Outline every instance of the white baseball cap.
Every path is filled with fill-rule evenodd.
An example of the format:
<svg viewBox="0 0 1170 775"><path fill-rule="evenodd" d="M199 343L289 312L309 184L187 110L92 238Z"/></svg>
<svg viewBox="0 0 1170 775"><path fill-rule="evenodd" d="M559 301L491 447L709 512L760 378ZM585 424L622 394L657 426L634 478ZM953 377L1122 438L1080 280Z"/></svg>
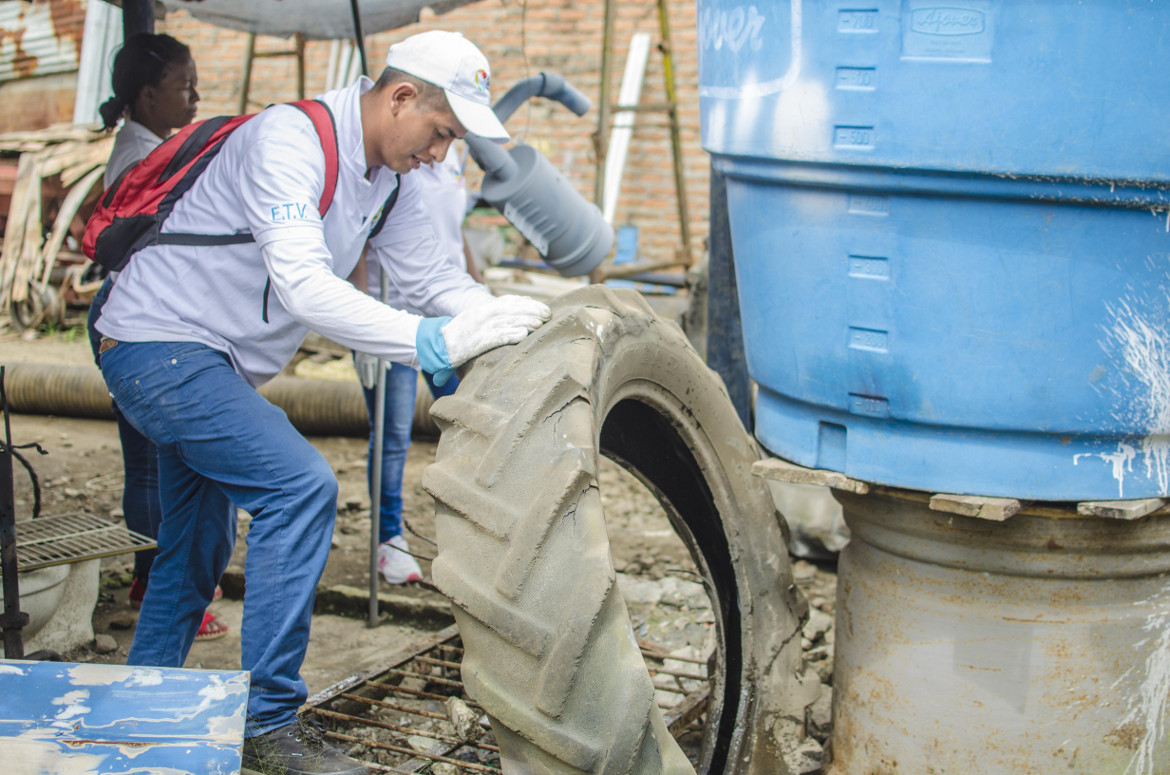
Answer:
<svg viewBox="0 0 1170 775"><path fill-rule="evenodd" d="M430 83L443 89L453 113L468 132L486 138L502 142L509 140L509 135L491 107L489 87L490 83L490 67L487 59L480 50L460 33L435 30L417 34L391 46L386 58L386 65Z"/></svg>

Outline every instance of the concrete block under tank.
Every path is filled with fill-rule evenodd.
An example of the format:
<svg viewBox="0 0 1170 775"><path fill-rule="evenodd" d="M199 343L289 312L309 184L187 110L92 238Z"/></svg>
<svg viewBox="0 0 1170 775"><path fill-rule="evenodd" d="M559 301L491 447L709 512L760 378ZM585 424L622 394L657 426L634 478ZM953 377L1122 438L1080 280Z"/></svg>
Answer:
<svg viewBox="0 0 1170 775"><path fill-rule="evenodd" d="M1133 522L1084 516L1051 508L1026 510L1001 523L931 511L926 494L877 488L865 496L838 491L852 535L839 564L831 775L868 775L875 772L977 772L983 775L1014 775L1025 772L1170 774L1170 617L1170 507Z"/></svg>

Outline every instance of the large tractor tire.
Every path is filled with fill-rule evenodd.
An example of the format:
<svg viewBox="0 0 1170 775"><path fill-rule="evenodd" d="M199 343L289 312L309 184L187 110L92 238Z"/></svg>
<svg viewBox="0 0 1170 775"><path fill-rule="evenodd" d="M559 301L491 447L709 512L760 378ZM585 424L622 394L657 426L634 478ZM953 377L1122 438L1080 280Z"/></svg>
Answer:
<svg viewBox="0 0 1170 775"><path fill-rule="evenodd" d="M717 646L712 661L700 772L787 774L783 757L803 732L805 708L816 695L817 677L802 669L800 631L808 606L792 582L785 528L763 486L749 474L759 449L742 426L719 379L706 367L676 325L658 319L639 294L592 286L552 301L553 319L520 343L484 354L467 371L457 394L437 401L431 411L442 431L436 462L424 472L424 486L437 502L438 555L432 566L433 581L452 600L465 651L461 670L466 688L491 718L505 773L684 773L693 769L665 726L617 584L598 489L599 453L630 469L657 497L706 580L716 616Z"/></svg>

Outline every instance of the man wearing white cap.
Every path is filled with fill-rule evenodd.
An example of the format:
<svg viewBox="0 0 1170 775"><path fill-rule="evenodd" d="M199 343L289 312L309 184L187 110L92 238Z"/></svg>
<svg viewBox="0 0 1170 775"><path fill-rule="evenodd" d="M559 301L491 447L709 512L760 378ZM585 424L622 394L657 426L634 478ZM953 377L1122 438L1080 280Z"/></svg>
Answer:
<svg viewBox="0 0 1170 775"><path fill-rule="evenodd" d="M471 132L502 141L508 136L490 107L488 61L474 45L456 33L427 32L392 46L384 75L318 97L333 115L337 144L336 189L324 216L317 210L329 178L323 143L306 115L286 105L269 108L234 131L165 221L159 243L143 249L126 264L96 326L103 336L100 362L108 387L129 420L159 447L160 493L164 511L156 559L128 664L182 666L217 582L234 550L237 507L251 514L245 572L246 595L241 633L241 666L252 674L243 756L244 771L294 773L361 773L365 768L324 743L318 731L295 718L308 693L299 672L307 648L314 593L329 554L338 486L329 464L255 388L282 371L310 329L355 350L442 376L488 349L517 342L551 316L546 305L523 297L496 297L444 260L409 171L444 156L452 139ZM418 315L387 307L346 282L368 241L368 261L376 261ZM190 235L231 235L213 246Z"/></svg>

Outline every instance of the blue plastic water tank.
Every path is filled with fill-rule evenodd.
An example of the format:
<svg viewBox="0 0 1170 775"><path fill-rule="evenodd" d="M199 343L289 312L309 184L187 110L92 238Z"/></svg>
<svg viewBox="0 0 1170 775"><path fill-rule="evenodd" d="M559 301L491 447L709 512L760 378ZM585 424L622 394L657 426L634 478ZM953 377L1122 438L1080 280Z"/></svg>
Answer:
<svg viewBox="0 0 1170 775"><path fill-rule="evenodd" d="M698 0L703 144L728 180L728 204L749 372L759 385L755 434L771 452L806 466L833 469L864 480L924 490L1052 500L1128 499L1170 495L1170 68L1170 2L1112 1L899 0L754 3Z"/></svg>

